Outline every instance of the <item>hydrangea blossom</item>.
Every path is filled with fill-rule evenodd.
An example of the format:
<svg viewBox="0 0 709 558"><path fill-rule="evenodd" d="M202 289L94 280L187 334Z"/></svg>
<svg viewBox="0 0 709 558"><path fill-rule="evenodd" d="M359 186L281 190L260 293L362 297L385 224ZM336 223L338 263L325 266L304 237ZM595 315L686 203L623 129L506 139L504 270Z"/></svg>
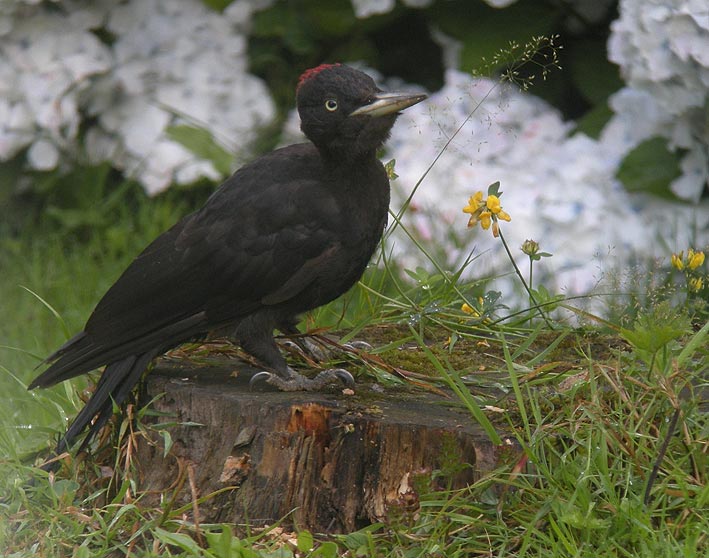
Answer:
<svg viewBox="0 0 709 558"><path fill-rule="evenodd" d="M17 5L15 11L4 13L3 23L14 17L12 26L0 26L4 32L0 37L0 160L9 159L25 147L30 146L28 156L31 166L38 169L52 169L58 164L60 150L71 149L75 141L81 118L82 103L95 77L108 71L111 66L111 55L109 50L90 30L100 24L101 14L90 8L67 13L41 10L29 16L29 9Z"/></svg>
<svg viewBox="0 0 709 558"><path fill-rule="evenodd" d="M158 192L174 181L185 183L202 176L218 178L218 173L208 161L199 160L185 148L165 136L165 130L174 123L186 123L205 128L218 140L233 148L245 148L259 130L274 117L274 107L265 84L247 72L246 41L243 13L226 11L224 15L210 11L202 3L189 0L134 0L110 10L107 27L119 38L113 45L115 68L105 79L110 83L102 85L109 94L94 98L90 109L98 115L102 130L117 139L116 146L127 171L137 173L149 192Z"/></svg>
<svg viewBox="0 0 709 558"><path fill-rule="evenodd" d="M709 15L706 0L623 0L620 4L620 18L611 25L612 32L608 45L609 59L620 65L627 86L612 97L610 103L616 115L604 131L603 139L610 151L621 156L644 140L654 136L667 137L671 147L688 150L681 160L682 175L670 185L675 194L684 199L697 201L709 183L709 125L706 118L706 107L709 102Z"/></svg>
<svg viewBox="0 0 709 558"><path fill-rule="evenodd" d="M0 159L8 159L29 144L28 161L33 168L50 169L58 166L61 152L76 156L84 149L90 161L108 160L142 182L149 194L159 192L174 181L187 183L201 176L220 177L212 163L201 159L165 135L171 125L185 123L204 128L233 151L246 148L260 128L271 121L276 111L264 82L247 72L246 33L252 11L265 3L235 3L221 15L210 10L201 2L190 0L106 0L92 3L62 2L57 9L20 6L4 15L13 18L11 30L5 33L0 44ZM77 146L77 131L85 116L95 116L98 124L88 129L84 147ZM104 27L117 38L110 46L101 42L92 31Z"/></svg>

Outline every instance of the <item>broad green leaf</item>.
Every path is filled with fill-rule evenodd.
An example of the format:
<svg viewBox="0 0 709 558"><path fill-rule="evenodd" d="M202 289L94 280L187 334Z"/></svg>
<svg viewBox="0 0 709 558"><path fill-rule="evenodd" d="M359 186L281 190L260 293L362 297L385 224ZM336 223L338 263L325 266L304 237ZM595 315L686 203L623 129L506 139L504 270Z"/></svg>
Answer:
<svg viewBox="0 0 709 558"><path fill-rule="evenodd" d="M235 0L202 0L205 5L214 11L221 12Z"/></svg>
<svg viewBox="0 0 709 558"><path fill-rule="evenodd" d="M338 548L337 544L331 541L328 541L321 544L310 556L314 557L327 558L338 558Z"/></svg>
<svg viewBox="0 0 709 558"><path fill-rule="evenodd" d="M173 140L179 143L195 155L212 163L217 171L223 175L229 175L233 156L217 143L209 132L203 128L187 125L177 125L169 127L166 131L167 135Z"/></svg>
<svg viewBox="0 0 709 558"><path fill-rule="evenodd" d="M618 66L608 61L606 54L605 38L571 41L566 51L566 55L569 61L566 67L570 73L574 83L586 100L592 105L605 105L607 99L610 94L620 89L624 84L620 77Z"/></svg>
<svg viewBox="0 0 709 558"><path fill-rule="evenodd" d="M626 155L619 168L616 175L628 191L650 193L660 197L676 199L669 187L670 183L681 174L677 155L668 151L665 138L656 137L645 141Z"/></svg>
<svg viewBox="0 0 709 558"><path fill-rule="evenodd" d="M298 533L297 542L297 547L300 552L305 553L310 552L314 545L314 539L312 534L308 530L303 530Z"/></svg>
<svg viewBox="0 0 709 558"><path fill-rule="evenodd" d="M180 533L174 533L158 527L155 527L152 531L158 540L166 544L176 546L183 550L194 554L195 555L201 555L202 551L198 544L188 535Z"/></svg>
<svg viewBox="0 0 709 558"><path fill-rule="evenodd" d="M597 139L599 138L602 130L613 115L613 112L605 102L595 106L594 108L584 114L577 122L576 131L583 133L592 138Z"/></svg>

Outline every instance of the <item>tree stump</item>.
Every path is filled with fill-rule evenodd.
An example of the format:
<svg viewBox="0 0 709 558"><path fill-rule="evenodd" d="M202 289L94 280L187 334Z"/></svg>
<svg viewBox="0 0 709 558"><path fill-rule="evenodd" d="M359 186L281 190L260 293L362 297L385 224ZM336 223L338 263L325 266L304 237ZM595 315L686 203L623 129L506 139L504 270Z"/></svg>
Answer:
<svg viewBox="0 0 709 558"><path fill-rule="evenodd" d="M208 367L162 360L148 376L145 395L150 399L158 397L152 407L171 416L151 418L153 423L177 422L167 429L174 445L164 458L164 438L156 430L152 442L139 441L137 458L141 488L165 492L188 466L199 497L228 488L199 504L199 521L263 524L285 519L286 523L320 532L349 532L400 513L416 513L420 491L465 486L496 466L498 449L454 399L428 392L360 385L351 396L335 386L330 393L282 393L265 387L250 391L248 381L255 369L232 359ZM190 502L194 496L187 481L178 496L178 505Z"/></svg>

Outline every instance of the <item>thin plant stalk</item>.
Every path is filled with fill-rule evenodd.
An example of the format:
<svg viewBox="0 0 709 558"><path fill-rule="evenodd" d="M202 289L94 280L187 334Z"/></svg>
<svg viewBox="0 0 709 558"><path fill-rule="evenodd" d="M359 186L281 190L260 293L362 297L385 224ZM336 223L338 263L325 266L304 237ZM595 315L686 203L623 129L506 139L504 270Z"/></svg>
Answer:
<svg viewBox="0 0 709 558"><path fill-rule="evenodd" d="M516 273L523 285L528 295L531 302L531 306L536 309L544 320L546 324L550 329L554 329L550 321L537 302L521 271L517 265L501 230L498 228L499 237L507 254L509 259L513 266ZM531 282L531 268L530 270L530 284Z"/></svg>

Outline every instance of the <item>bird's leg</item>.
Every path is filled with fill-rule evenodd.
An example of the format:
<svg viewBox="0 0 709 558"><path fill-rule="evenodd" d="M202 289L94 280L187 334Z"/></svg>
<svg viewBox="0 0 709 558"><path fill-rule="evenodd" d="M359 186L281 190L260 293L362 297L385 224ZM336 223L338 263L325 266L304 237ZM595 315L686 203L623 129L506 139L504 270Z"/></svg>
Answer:
<svg viewBox="0 0 709 558"><path fill-rule="evenodd" d="M249 380L252 386L261 381L265 381L282 391L314 391L319 390L335 381L341 382L348 387L354 387L354 379L350 373L343 369L330 369L322 371L314 378L310 379L298 373L288 366L283 356L280 352L270 332L257 332L253 330L246 335L241 336L240 344L243 349L264 364L270 370L257 373Z"/></svg>

